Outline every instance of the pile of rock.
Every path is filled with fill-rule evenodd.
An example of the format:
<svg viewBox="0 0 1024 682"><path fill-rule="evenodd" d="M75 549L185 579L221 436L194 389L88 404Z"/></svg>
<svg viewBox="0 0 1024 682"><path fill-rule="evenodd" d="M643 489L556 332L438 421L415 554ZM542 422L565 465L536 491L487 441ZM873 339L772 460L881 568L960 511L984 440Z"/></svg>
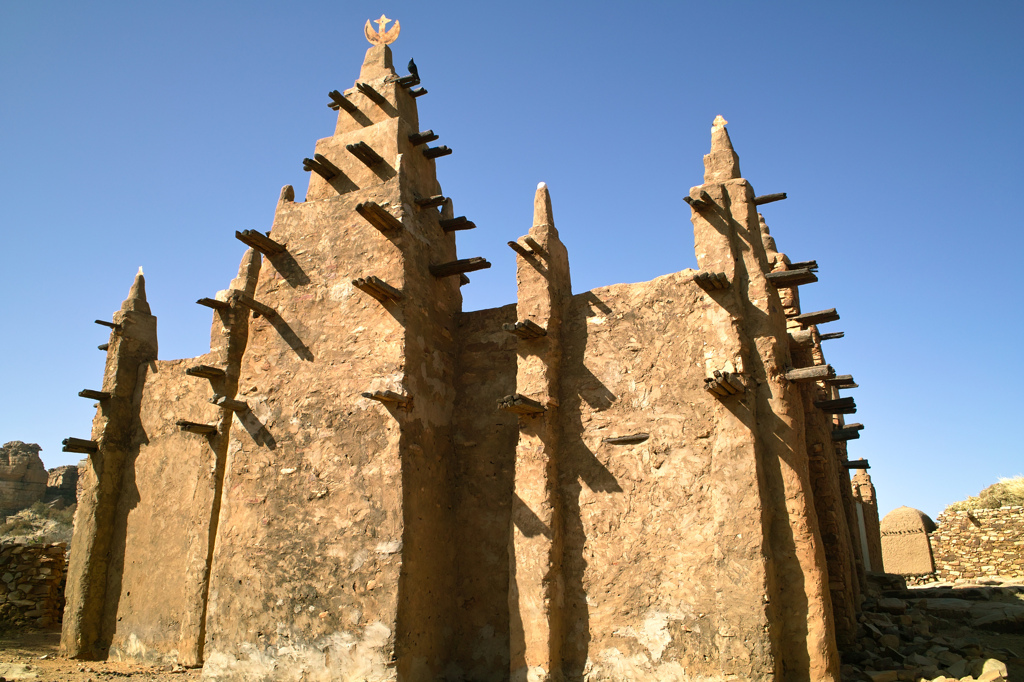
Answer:
<svg viewBox="0 0 1024 682"><path fill-rule="evenodd" d="M844 680L870 680L874 682L891 682L910 680L955 680L985 682L1008 679L1007 661L1024 664L1016 651L984 645L980 637L951 635L939 631L954 631L965 626L993 628L997 630L1018 631L1024 626L1024 602L1013 600L1013 588L1009 588L1010 601L998 601L1002 594L996 594L992 588L960 589L934 588L930 590L889 589L872 591L863 603L857 642L842 653L842 675Z"/></svg>
<svg viewBox="0 0 1024 682"><path fill-rule="evenodd" d="M7 626L26 626L49 627L61 621L64 607L64 592L66 553L67 546L63 543L29 545L7 544L0 545L0 624Z"/></svg>

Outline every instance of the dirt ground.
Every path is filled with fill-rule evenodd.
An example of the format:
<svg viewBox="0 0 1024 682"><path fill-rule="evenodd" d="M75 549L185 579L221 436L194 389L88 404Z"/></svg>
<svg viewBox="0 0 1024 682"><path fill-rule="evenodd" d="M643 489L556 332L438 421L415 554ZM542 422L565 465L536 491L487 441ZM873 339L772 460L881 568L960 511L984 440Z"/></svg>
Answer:
<svg viewBox="0 0 1024 682"><path fill-rule="evenodd" d="M7 680L32 680L60 682L98 682L120 678L128 678L142 682L174 680L180 682L200 679L200 669L188 670L179 667L172 669L112 661L81 661L62 659L57 656L60 638L60 630L46 631L14 631L0 632L0 678Z"/></svg>

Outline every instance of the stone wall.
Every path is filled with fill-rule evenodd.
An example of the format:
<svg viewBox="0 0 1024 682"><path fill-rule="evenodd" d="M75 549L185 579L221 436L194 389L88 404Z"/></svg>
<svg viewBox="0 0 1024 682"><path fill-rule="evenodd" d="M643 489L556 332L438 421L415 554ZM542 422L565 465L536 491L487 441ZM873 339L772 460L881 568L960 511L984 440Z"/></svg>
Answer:
<svg viewBox="0 0 1024 682"><path fill-rule="evenodd" d="M64 607L65 557L67 545L62 543L28 545L12 544L0 544L0 624L7 625L49 627L60 622Z"/></svg>
<svg viewBox="0 0 1024 682"><path fill-rule="evenodd" d="M11 440L0 448L0 515L14 514L38 501L42 500L46 491L48 476L43 463L39 456L40 445Z"/></svg>
<svg viewBox="0 0 1024 682"><path fill-rule="evenodd" d="M936 530L929 537L935 564L935 576L942 581L959 581L998 576L1003 577L1024 577L1024 507L1017 506L994 509L977 509L939 514Z"/></svg>

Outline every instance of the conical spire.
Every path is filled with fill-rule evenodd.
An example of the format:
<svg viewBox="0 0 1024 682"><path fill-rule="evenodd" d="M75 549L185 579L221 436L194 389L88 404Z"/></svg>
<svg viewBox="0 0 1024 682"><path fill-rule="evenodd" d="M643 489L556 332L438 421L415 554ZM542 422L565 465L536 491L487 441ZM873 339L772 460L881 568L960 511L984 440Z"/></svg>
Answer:
<svg viewBox="0 0 1024 682"><path fill-rule="evenodd" d="M146 298L145 281L141 265L130 289L128 296L123 303L121 307L121 311L131 311L151 314L151 310Z"/></svg>
<svg viewBox="0 0 1024 682"><path fill-rule="evenodd" d="M551 199L547 184L541 181L538 185L535 195L533 225L530 230L531 235L535 235L540 232L548 233L557 236L557 230L555 229ZM544 228L539 230L536 228Z"/></svg>
<svg viewBox="0 0 1024 682"><path fill-rule="evenodd" d="M725 127L728 122L720 115L715 118L711 131L711 150L709 154L704 156L705 172L704 183L720 182L741 177L738 156L734 150L728 133Z"/></svg>

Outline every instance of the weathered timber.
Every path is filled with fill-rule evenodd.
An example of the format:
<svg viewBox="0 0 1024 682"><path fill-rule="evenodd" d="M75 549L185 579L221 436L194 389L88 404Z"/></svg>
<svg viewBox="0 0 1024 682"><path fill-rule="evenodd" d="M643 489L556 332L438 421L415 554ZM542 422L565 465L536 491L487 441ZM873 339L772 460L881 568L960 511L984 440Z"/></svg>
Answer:
<svg viewBox="0 0 1024 682"><path fill-rule="evenodd" d="M797 286L817 282L819 278L809 269L790 269L792 270L776 271L770 272L765 275L766 279L777 288L783 288Z"/></svg>
<svg viewBox="0 0 1024 682"><path fill-rule="evenodd" d="M422 153L428 159L434 159L451 154L452 150L444 144L443 146L425 148Z"/></svg>
<svg viewBox="0 0 1024 682"><path fill-rule="evenodd" d="M836 388L843 389L857 388L858 386L853 379L852 375L841 375L827 380L827 384Z"/></svg>
<svg viewBox="0 0 1024 682"><path fill-rule="evenodd" d="M722 386L717 382L715 378L709 377L704 379L704 389L716 395L723 397L730 395L730 393Z"/></svg>
<svg viewBox="0 0 1024 682"><path fill-rule="evenodd" d="M828 364L792 369L786 372L785 377L788 381L796 382L803 381L816 381L829 378L834 375L834 369Z"/></svg>
<svg viewBox="0 0 1024 682"><path fill-rule="evenodd" d="M821 324L841 319L835 308L825 310L795 315L789 318L804 326Z"/></svg>
<svg viewBox="0 0 1024 682"><path fill-rule="evenodd" d="M320 154L314 154L314 159L306 158L303 159L303 170L308 172L310 171L315 172L323 178L328 181L340 174L340 170L324 156Z"/></svg>
<svg viewBox="0 0 1024 682"><path fill-rule="evenodd" d="M835 399L814 401L814 407L828 413L835 414L850 414L856 412L856 406L854 398L850 397L844 397Z"/></svg>
<svg viewBox="0 0 1024 682"><path fill-rule="evenodd" d="M384 162L384 159L379 155L364 141L346 145L347 150L368 167L372 167Z"/></svg>
<svg viewBox="0 0 1024 682"><path fill-rule="evenodd" d="M79 397L95 400L102 401L109 399L111 395L109 392L98 391L90 389L85 389L78 393Z"/></svg>
<svg viewBox="0 0 1024 682"><path fill-rule="evenodd" d="M248 308L254 312L267 318L273 318L277 316L277 311L270 307L257 301L251 296L239 290L233 290L231 295L239 304Z"/></svg>
<svg viewBox="0 0 1024 682"><path fill-rule="evenodd" d="M428 94L428 92L425 88L421 87L416 87L409 90L409 93L412 97L417 98L426 94Z"/></svg>
<svg viewBox="0 0 1024 682"><path fill-rule="evenodd" d="M368 201L357 204L355 209L360 215L381 232L387 232L395 230L400 230L404 227L399 219L395 217L377 203Z"/></svg>
<svg viewBox="0 0 1024 682"><path fill-rule="evenodd" d="M369 276L364 278L358 278L352 281L353 286L361 290L370 295L382 303L390 300L397 302L403 298L402 292L395 288L389 285L379 278L374 276Z"/></svg>
<svg viewBox="0 0 1024 682"><path fill-rule="evenodd" d="M790 343L797 346L804 347L811 345L813 341L813 331L806 329L793 329L788 332Z"/></svg>
<svg viewBox="0 0 1024 682"><path fill-rule="evenodd" d="M540 243L535 240L532 236L528 235L523 237L523 241L536 253L542 253L544 250Z"/></svg>
<svg viewBox="0 0 1024 682"><path fill-rule="evenodd" d="M217 406L225 408L235 412L245 412L249 411L249 405L244 401L229 398L224 395L215 395L210 402Z"/></svg>
<svg viewBox="0 0 1024 682"><path fill-rule="evenodd" d="M858 430L846 428L836 429L831 432L831 439L834 441L846 441L860 438L860 434Z"/></svg>
<svg viewBox="0 0 1024 682"><path fill-rule="evenodd" d="M217 433L217 426L213 425L193 422L185 420L177 420L176 425L180 430L201 435L211 435Z"/></svg>
<svg viewBox="0 0 1024 682"><path fill-rule="evenodd" d="M216 310L229 308L230 304L224 301L219 300L206 297L196 300L197 304Z"/></svg>
<svg viewBox="0 0 1024 682"><path fill-rule="evenodd" d="M333 101L327 105L332 109L336 111L340 109L343 109L350 113L354 111L358 110L357 106L345 98L343 94L336 90L334 90L328 93L329 98Z"/></svg>
<svg viewBox="0 0 1024 682"><path fill-rule="evenodd" d="M508 246L518 254L524 257L530 257L534 255L534 251L525 247L516 241L507 241Z"/></svg>
<svg viewBox="0 0 1024 682"><path fill-rule="evenodd" d="M629 435L614 437L603 438L602 442L607 444L618 445L635 444L644 442L648 440L650 436L648 433L641 432L639 433Z"/></svg>
<svg viewBox="0 0 1024 682"><path fill-rule="evenodd" d="M501 398L498 402L498 409L522 415L534 415L542 413L546 411L546 407L537 400L518 394L513 394Z"/></svg>
<svg viewBox="0 0 1024 682"><path fill-rule="evenodd" d="M715 370L714 376L705 378L705 389L720 396L736 395L745 391L745 387L737 375L732 373Z"/></svg>
<svg viewBox="0 0 1024 682"><path fill-rule="evenodd" d="M864 429L864 425L860 423L852 423L848 424L843 424L842 428L846 429L859 431Z"/></svg>
<svg viewBox="0 0 1024 682"><path fill-rule="evenodd" d="M471 281L469 277L463 273L459 275L459 287L464 286L470 283L470 281Z"/></svg>
<svg viewBox="0 0 1024 682"><path fill-rule="evenodd" d="M420 79L418 75L412 74L405 76L398 79L397 82L401 87L407 88L421 84L420 83Z"/></svg>
<svg viewBox="0 0 1024 682"><path fill-rule="evenodd" d="M67 452L83 454L96 454L99 450L99 443L96 441L69 437L62 440L62 451Z"/></svg>
<svg viewBox="0 0 1024 682"><path fill-rule="evenodd" d="M357 82L355 85L358 91L379 105L388 103L387 102L386 98L367 83L361 82Z"/></svg>
<svg viewBox="0 0 1024 682"><path fill-rule="evenodd" d="M185 369L185 374L189 376L203 377L209 379L222 379L225 375L225 371L221 368L205 365L197 365L197 366Z"/></svg>
<svg viewBox="0 0 1024 682"><path fill-rule="evenodd" d="M870 467L867 459L859 459L855 460L851 460L845 463L844 462L844 467L849 470L850 469L869 469Z"/></svg>
<svg viewBox="0 0 1024 682"><path fill-rule="evenodd" d="M820 341L838 339L845 337L845 332L830 332L832 333L820 334Z"/></svg>
<svg viewBox="0 0 1024 682"><path fill-rule="evenodd" d="M684 197L684 200L694 209L699 211L709 207L714 203L710 196L706 191L701 190L697 199L689 196Z"/></svg>
<svg viewBox="0 0 1024 682"><path fill-rule="evenodd" d="M542 337L547 335L547 330L533 321L528 319L511 323L502 324L503 329L523 339L533 339Z"/></svg>
<svg viewBox="0 0 1024 682"><path fill-rule="evenodd" d="M808 269L816 272L818 269L818 265L816 260L809 260L807 261L793 262L789 264L790 269Z"/></svg>
<svg viewBox="0 0 1024 682"><path fill-rule="evenodd" d="M116 330L120 330L122 326L118 323L110 322L102 320L94 320L94 323L103 326Z"/></svg>
<svg viewBox="0 0 1024 682"><path fill-rule="evenodd" d="M109 344L101 344L97 346L98 349L105 352L109 349Z"/></svg>
<svg viewBox="0 0 1024 682"><path fill-rule="evenodd" d="M694 275L693 281L704 290L709 292L712 291L724 289L728 287L728 280L724 273L715 273L708 271L701 271Z"/></svg>
<svg viewBox="0 0 1024 682"><path fill-rule="evenodd" d="M757 196L754 198L753 203L757 206L782 200L787 199L787 195L784 191L783 193L776 193Z"/></svg>
<svg viewBox="0 0 1024 682"><path fill-rule="evenodd" d="M432 131L434 130L428 130L409 134L408 137L409 141L415 146L431 142L438 139L440 137Z"/></svg>
<svg viewBox="0 0 1024 682"><path fill-rule="evenodd" d="M235 232L236 239L264 254L268 256L276 255L285 251L285 246L256 230L244 230Z"/></svg>
<svg viewBox="0 0 1024 682"><path fill-rule="evenodd" d="M408 406L411 402L411 397L407 395L401 394L388 390L384 391L364 392L361 395L365 398L375 400L384 403L393 403L402 406Z"/></svg>
<svg viewBox="0 0 1024 682"><path fill-rule="evenodd" d="M462 274L478 270L490 268L491 264L484 258L480 257L473 257L475 258L463 259L441 264L433 265L429 266L430 273L435 277L439 278Z"/></svg>
<svg viewBox="0 0 1024 682"><path fill-rule="evenodd" d="M421 208L435 208L444 204L447 199L444 195L434 195L432 196L416 200L417 206Z"/></svg>
<svg viewBox="0 0 1024 682"><path fill-rule="evenodd" d="M468 221L465 216L462 216L453 218L440 220L439 223L443 231L449 232L473 229L477 226L472 221Z"/></svg>

